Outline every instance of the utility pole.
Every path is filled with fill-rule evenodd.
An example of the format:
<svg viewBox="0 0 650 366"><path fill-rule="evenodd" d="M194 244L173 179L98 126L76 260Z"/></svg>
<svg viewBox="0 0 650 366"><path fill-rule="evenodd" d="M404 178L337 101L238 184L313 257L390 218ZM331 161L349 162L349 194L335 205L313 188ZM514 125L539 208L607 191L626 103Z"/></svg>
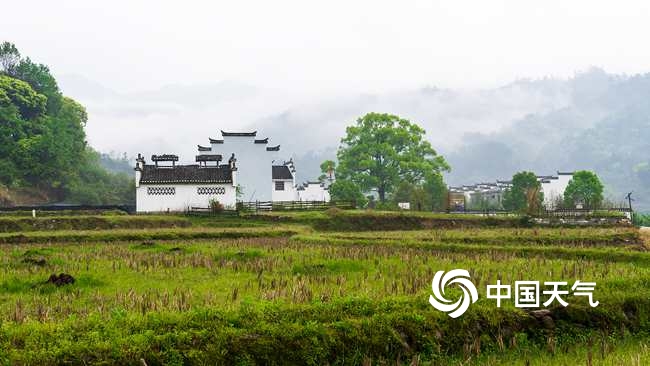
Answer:
<svg viewBox="0 0 650 366"><path fill-rule="evenodd" d="M629 192L626 196L626 198L628 201L630 213L629 214L629 218L632 223L634 223L634 216L632 208L632 202L633 200L631 196L633 192Z"/></svg>
<svg viewBox="0 0 650 366"><path fill-rule="evenodd" d="M626 198L628 201L630 213L632 213L632 201L634 201L631 196L633 192L629 192L626 196Z"/></svg>

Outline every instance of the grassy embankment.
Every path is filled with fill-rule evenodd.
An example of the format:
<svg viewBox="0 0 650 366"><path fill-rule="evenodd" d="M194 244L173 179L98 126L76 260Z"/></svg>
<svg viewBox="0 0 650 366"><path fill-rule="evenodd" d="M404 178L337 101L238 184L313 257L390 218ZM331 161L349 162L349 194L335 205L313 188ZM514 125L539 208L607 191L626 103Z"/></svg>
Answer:
<svg viewBox="0 0 650 366"><path fill-rule="evenodd" d="M0 364L107 363L149 365L183 363L206 364L369 364L393 363L446 364L584 364L589 357L594 364L645 363L648 359L650 295L650 258L641 235L634 228L508 228L502 223L482 222L447 230L448 224L417 231L407 219L404 231L390 231L380 225L381 231L351 231L346 223L340 231L318 229L325 213L301 213L289 218L224 219L144 216L110 220L132 221L126 229L70 230L66 220L46 231L0 233L0 263ZM500 309L485 294L485 286L499 279L508 284L518 280L597 281L595 296L601 305L592 309L584 298L568 297L569 307L551 306L549 315L539 319L505 301ZM468 269L481 297L461 318L453 319L429 306L430 281L437 270ZM59 287L44 283L51 273L73 274L76 284ZM362 220L382 220L391 214L379 214ZM446 294L455 299L461 292L451 287ZM420 220L440 217L407 215ZM336 218L341 221L358 214L352 213Z"/></svg>

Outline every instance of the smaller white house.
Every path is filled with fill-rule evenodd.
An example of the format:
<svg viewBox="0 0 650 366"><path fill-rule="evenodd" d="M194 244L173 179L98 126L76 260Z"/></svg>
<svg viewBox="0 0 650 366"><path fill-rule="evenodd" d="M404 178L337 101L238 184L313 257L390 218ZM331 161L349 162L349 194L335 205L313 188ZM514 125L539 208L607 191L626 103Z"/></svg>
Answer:
<svg viewBox="0 0 650 366"><path fill-rule="evenodd" d="M147 164L144 158L139 154L136 160L135 174L136 196L136 212L174 212L187 211L194 207L208 208L211 200L216 200L227 208L234 208L236 204L236 197L237 173L236 160L233 155L225 166L220 163L222 159L221 155L200 155L196 157L197 165L176 165L179 156L173 155L152 155L153 164Z"/></svg>
<svg viewBox="0 0 650 366"><path fill-rule="evenodd" d="M272 165L272 201L276 202L283 201L295 201L299 200L298 192L295 181L295 175L296 171L292 160L281 165Z"/></svg>

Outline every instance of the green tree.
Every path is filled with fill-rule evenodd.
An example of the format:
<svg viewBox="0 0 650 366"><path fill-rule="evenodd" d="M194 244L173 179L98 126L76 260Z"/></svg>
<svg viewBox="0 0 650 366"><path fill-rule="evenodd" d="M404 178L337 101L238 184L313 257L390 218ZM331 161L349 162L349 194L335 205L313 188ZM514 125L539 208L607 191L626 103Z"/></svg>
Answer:
<svg viewBox="0 0 650 366"><path fill-rule="evenodd" d="M448 196L447 198L447 186L444 181L442 174L438 173L439 174L433 174L428 176L425 180L423 187L425 193L430 199L430 207L432 211L442 211L446 209Z"/></svg>
<svg viewBox="0 0 650 366"><path fill-rule="evenodd" d="M4 73L10 75L14 72L15 68L20 61L21 56L18 50L14 44L6 41L0 44L0 73Z"/></svg>
<svg viewBox="0 0 650 366"><path fill-rule="evenodd" d="M564 193L564 201L567 206L574 207L578 204L582 204L586 208L599 208L603 200L603 191L604 187L597 175L590 171L580 171L575 172Z"/></svg>
<svg viewBox="0 0 650 366"><path fill-rule="evenodd" d="M512 179L512 187L504 192L503 205L506 210L521 212L535 213L540 208L543 201L543 194L541 191L541 184L538 180L535 173L523 171L515 174Z"/></svg>
<svg viewBox="0 0 650 366"><path fill-rule="evenodd" d="M354 182L364 191L376 188L381 202L385 201L388 194L392 192L400 181L404 180L414 183L420 183L430 176L450 169L442 156L437 155L429 142L424 139L425 130L411 122L393 115L376 113L370 113L358 119L355 125L347 127L345 136L342 140L337 154L339 165L336 171L337 179L349 179Z"/></svg>
<svg viewBox="0 0 650 366"><path fill-rule="evenodd" d="M46 96L47 98L47 105L46 105L48 113L53 115L57 113L61 107L63 97L58 87L58 85L55 79L51 74L49 69L46 65L33 63L29 58L27 58L20 61L20 62L9 75L26 82L31 85L35 91Z"/></svg>
<svg viewBox="0 0 650 366"><path fill-rule="evenodd" d="M0 75L0 106L4 111L6 107L10 109L13 107L17 108L18 115L14 117L26 120L32 120L44 114L46 110L46 105L47 97L37 92L27 83L18 79L3 75Z"/></svg>
<svg viewBox="0 0 650 366"><path fill-rule="evenodd" d="M355 202L356 206L361 207L365 206L367 199L363 194L358 186L353 182L349 180L336 180L333 184L329 186L329 190L330 196L333 201L350 201Z"/></svg>
<svg viewBox="0 0 650 366"><path fill-rule="evenodd" d="M0 182L11 185L22 180L26 168L20 165L22 157L30 155L35 144L34 137L42 134L46 128L44 120L46 97L35 92L28 83L0 74Z"/></svg>
<svg viewBox="0 0 650 366"><path fill-rule="evenodd" d="M330 160L325 160L324 162L320 164L321 175L320 175L318 179L320 182L324 182L329 179L330 179L330 174L332 174L332 179L333 177L333 172L334 172L336 168L336 164L334 161Z"/></svg>
<svg viewBox="0 0 650 366"><path fill-rule="evenodd" d="M391 196L391 199L396 207L399 202L410 202L413 195L413 193L416 188L416 186L410 182L404 180L399 183L394 191Z"/></svg>

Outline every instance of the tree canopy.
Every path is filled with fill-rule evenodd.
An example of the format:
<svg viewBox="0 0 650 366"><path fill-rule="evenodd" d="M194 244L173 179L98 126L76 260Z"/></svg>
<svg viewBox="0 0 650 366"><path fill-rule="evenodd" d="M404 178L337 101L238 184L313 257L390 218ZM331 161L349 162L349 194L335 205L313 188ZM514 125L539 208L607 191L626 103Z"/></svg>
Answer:
<svg viewBox="0 0 650 366"><path fill-rule="evenodd" d="M337 155L339 164L336 170L337 180L351 180L363 191L368 191L376 189L380 200L384 202L388 194L394 191L399 182L404 181L411 183L421 183L443 171L449 170L449 166L443 157L438 155L429 142L424 139L425 130L413 123L394 115L377 113L369 113L357 120L355 125L349 126L346 130L346 135L342 140Z"/></svg>
<svg viewBox="0 0 650 366"><path fill-rule="evenodd" d="M523 171L515 174L512 179L512 187L507 190L504 194L503 201L503 207L507 210L522 212L534 212L540 208L543 201L543 194L541 190L541 184L538 180L536 174L532 172Z"/></svg>
<svg viewBox="0 0 650 366"><path fill-rule="evenodd" d="M329 191L331 199L335 201L350 201L354 202L359 207L363 207L367 202L367 200L357 185L352 182L348 180L336 180L333 184L329 186Z"/></svg>
<svg viewBox="0 0 650 366"><path fill-rule="evenodd" d="M603 200L603 185L597 175L590 171L583 171L575 172L564 193L564 201L567 206L574 207L579 204L583 205L584 208L599 208Z"/></svg>
<svg viewBox="0 0 650 366"><path fill-rule="evenodd" d="M330 160L325 160L324 162L320 164L321 175L319 176L318 180L322 182L326 181L326 180L330 179L331 174L333 179L333 172L334 172L336 168L336 164L334 161Z"/></svg>

